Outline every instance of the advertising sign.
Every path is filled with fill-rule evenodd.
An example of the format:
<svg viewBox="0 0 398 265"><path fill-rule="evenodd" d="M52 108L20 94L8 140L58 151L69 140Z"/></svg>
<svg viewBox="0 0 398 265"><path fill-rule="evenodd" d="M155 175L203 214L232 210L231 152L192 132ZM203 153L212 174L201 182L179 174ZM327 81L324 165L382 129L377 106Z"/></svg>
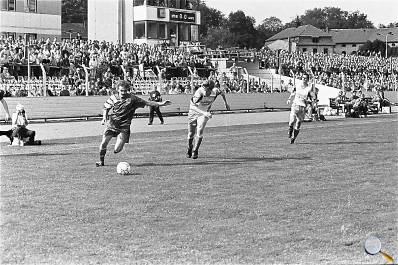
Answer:
<svg viewBox="0 0 398 265"><path fill-rule="evenodd" d="M195 13L191 13L176 11L171 11L170 9L170 21L174 21L185 22L195 23L196 21L196 15Z"/></svg>

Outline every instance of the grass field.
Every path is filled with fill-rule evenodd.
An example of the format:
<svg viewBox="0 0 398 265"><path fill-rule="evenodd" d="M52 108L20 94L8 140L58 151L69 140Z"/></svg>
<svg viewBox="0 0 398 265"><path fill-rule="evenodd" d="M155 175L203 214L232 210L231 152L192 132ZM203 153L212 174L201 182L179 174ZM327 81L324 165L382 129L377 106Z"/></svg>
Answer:
<svg viewBox="0 0 398 265"><path fill-rule="evenodd" d="M272 124L208 128L197 160L185 158L186 130L133 134L131 142L122 153L115 155L109 150L105 168L95 168L94 163L98 158L99 137L78 138L46 141L42 147L11 148L1 144L1 212L2 264L384 264L381 255L369 256L364 252L363 243L368 235L377 235L382 242L382 249L398 258L397 196L398 190L398 133L397 126L398 116L394 114L363 119L350 119L304 124L296 144L289 145L286 124ZM132 166L134 174L127 176L116 175L116 163L127 160Z"/></svg>

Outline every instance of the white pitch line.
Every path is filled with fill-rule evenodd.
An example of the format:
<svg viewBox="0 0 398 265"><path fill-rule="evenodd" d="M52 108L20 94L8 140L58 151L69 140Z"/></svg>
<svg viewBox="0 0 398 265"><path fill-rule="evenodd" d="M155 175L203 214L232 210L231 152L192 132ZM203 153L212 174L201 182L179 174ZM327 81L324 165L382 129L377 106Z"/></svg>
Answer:
<svg viewBox="0 0 398 265"><path fill-rule="evenodd" d="M302 128L305 130L322 128L327 129L328 127L343 126L349 126L366 124L377 123L382 123L387 121L385 120L374 120L362 121L352 120L354 121L349 123L345 122L339 122L331 124L327 124L324 122L318 122L310 126L306 125ZM225 137L226 135L231 136L253 135L260 134L278 132L283 132L287 130L286 128L270 128L265 130L257 131L252 131L229 133L224 133L210 134L206 135L206 138L212 138ZM138 142L134 143L134 136L131 140L133 145L148 144L158 144L160 139L161 142L179 141L178 142L182 141L186 141L186 138L177 138L170 136L166 137L162 137L155 140L141 140ZM91 144L86 144L83 143L79 144L72 144L79 146L63 149L63 151L71 151L95 148L98 148L99 143L95 145ZM388 120L388 122L398 122L398 119L391 119L393 120ZM258 124L247 124L250 125L260 125ZM224 127L225 126L220 126L216 128ZM134 135L134 133L131 134Z"/></svg>

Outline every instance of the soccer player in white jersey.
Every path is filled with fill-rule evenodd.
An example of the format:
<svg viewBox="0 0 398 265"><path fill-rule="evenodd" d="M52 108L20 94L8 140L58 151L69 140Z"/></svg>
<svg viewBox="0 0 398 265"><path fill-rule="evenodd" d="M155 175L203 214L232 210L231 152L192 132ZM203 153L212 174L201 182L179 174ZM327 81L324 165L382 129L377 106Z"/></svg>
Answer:
<svg viewBox="0 0 398 265"><path fill-rule="evenodd" d="M304 119L306 111L307 104L311 102L308 96L313 89L313 84L309 84L309 76L306 72L303 76L303 84L295 88L287 100L287 104L290 104L292 98L294 97L293 102L291 108L289 124L289 133L290 143L293 144L299 133L300 127Z"/></svg>
<svg viewBox="0 0 398 265"><path fill-rule="evenodd" d="M188 129L188 142L187 157L189 158L198 159L198 151L203 139L203 135L204 129L208 120L212 117L212 114L209 112L213 102L215 101L218 95L221 95L224 101L226 109L230 111L230 107L227 101L224 92L219 88L214 87L214 80L206 80L201 87L196 90L193 96L190 101L190 106L188 114L188 120L189 124ZM196 133L196 140L194 144L195 135Z"/></svg>

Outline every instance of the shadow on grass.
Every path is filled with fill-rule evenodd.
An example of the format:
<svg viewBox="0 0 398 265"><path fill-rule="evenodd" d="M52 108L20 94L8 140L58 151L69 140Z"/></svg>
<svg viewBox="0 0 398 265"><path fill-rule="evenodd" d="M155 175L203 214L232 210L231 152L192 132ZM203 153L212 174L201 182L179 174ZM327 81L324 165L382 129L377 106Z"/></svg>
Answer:
<svg viewBox="0 0 398 265"><path fill-rule="evenodd" d="M393 142L387 141L378 142L372 141L341 141L337 142L311 142L305 143L299 142L294 144L301 145L343 145L360 144L370 144L374 145L385 144L393 144Z"/></svg>
<svg viewBox="0 0 398 265"><path fill-rule="evenodd" d="M24 157L30 157L47 156L63 156L76 155L76 153L21 153L15 153L13 154L0 154L0 156L5 157L19 157L17 158ZM83 153L78 153L81 154Z"/></svg>
<svg viewBox="0 0 398 265"><path fill-rule="evenodd" d="M239 157L235 158L229 157L222 158L218 157L211 157L207 156L202 158L200 156L197 160L193 160L186 157L187 162L169 163L158 163L152 162L133 165L136 167L157 166L188 166L219 165L227 165L246 164L252 162L269 162L269 163L288 160L302 160L307 161L313 159L307 156L295 157L282 156L280 157Z"/></svg>

